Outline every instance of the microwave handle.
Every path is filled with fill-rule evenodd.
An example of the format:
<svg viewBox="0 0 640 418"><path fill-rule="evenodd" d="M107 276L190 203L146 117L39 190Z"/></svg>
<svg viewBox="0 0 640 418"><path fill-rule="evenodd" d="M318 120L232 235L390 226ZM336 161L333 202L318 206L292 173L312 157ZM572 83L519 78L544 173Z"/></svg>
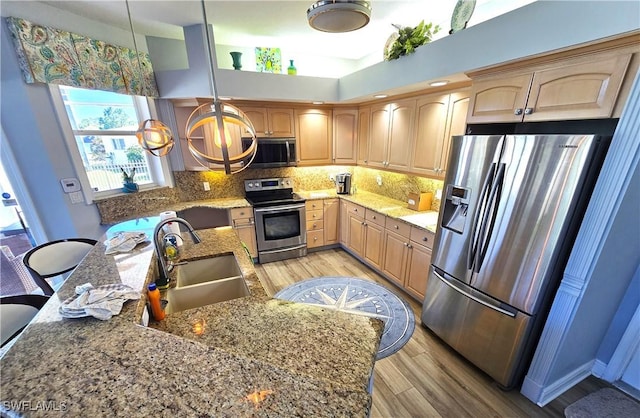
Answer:
<svg viewBox="0 0 640 418"><path fill-rule="evenodd" d="M289 141L287 141L285 142L287 157L287 161L288 163L291 162L291 156L290 152Z"/></svg>

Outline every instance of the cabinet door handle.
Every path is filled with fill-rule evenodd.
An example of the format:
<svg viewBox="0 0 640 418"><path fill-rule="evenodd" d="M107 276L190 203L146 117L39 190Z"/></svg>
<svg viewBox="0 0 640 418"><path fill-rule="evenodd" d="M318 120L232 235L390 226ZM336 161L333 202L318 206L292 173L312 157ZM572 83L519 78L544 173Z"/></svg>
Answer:
<svg viewBox="0 0 640 418"><path fill-rule="evenodd" d="M409 244L406 246L410 249L414 248L413 247L411 244Z"/></svg>
<svg viewBox="0 0 640 418"><path fill-rule="evenodd" d="M396 225L394 227L396 230L400 228L398 227L400 226Z"/></svg>
<svg viewBox="0 0 640 418"><path fill-rule="evenodd" d="M406 247L408 247L408 243L404 242L403 245Z"/></svg>
<svg viewBox="0 0 640 418"><path fill-rule="evenodd" d="M428 238L427 237L423 237L422 241L424 242L428 242Z"/></svg>
<svg viewBox="0 0 640 418"><path fill-rule="evenodd" d="M525 115L529 115L533 113L534 109L532 108L525 108L525 112L524 110Z"/></svg>
<svg viewBox="0 0 640 418"><path fill-rule="evenodd" d="M375 215L371 217L375 220L376 219L377 219Z"/></svg>
<svg viewBox="0 0 640 418"><path fill-rule="evenodd" d="M516 108L514 112L514 115L522 115L523 111L523 109L521 108Z"/></svg>

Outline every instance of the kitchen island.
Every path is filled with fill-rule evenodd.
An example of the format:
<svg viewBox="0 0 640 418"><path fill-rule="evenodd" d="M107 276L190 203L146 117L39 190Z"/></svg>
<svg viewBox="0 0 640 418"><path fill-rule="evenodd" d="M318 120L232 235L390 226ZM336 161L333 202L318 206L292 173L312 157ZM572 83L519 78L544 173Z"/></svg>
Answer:
<svg viewBox="0 0 640 418"><path fill-rule="evenodd" d="M20 336L0 361L2 376L1 407L24 416L51 416L52 412L61 411L74 416L367 416L371 403L369 385L383 324L378 320L331 311L317 307L270 299L234 231L229 227L198 231L203 243L191 244L186 236L181 260L194 260L222 254L234 253L251 296L168 315L162 323L152 323L147 327L141 325L146 299L126 302L120 314L105 322L94 318L65 319L57 312L60 305L74 294L75 286L90 282L95 286L120 282L142 291L154 278L156 266L152 243L143 243L131 252L114 256L104 255L105 245L99 242ZM200 324L196 333L193 322Z"/></svg>

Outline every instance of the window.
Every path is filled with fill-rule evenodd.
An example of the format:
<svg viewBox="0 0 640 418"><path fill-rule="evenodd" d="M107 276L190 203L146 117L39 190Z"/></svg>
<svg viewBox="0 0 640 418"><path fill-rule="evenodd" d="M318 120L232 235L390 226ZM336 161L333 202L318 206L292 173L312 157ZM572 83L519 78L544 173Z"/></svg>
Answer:
<svg viewBox="0 0 640 418"><path fill-rule="evenodd" d="M62 86L52 86L51 90L61 121L68 120L68 124L62 123L70 130L68 142L76 163L76 171L86 173L86 178L81 179L81 183L93 192L88 197L85 189L85 196L90 200L96 197L106 197L120 192L123 184L123 171L129 174L135 170L134 180L142 188L158 185L164 185L164 175L167 171L166 162L161 162L159 158L152 157L139 146L135 133L139 125L139 121L145 119L149 112L145 98L95 90L91 90Z"/></svg>

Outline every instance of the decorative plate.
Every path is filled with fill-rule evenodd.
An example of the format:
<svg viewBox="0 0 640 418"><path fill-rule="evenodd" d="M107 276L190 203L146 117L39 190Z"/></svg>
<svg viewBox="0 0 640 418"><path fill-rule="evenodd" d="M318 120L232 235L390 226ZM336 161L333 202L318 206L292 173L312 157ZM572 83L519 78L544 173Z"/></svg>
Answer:
<svg viewBox="0 0 640 418"><path fill-rule="evenodd" d="M394 43L399 37L399 33L397 32L393 32L386 41L383 52L383 59L385 60L389 60L389 54Z"/></svg>
<svg viewBox="0 0 640 418"><path fill-rule="evenodd" d="M458 0L456 5L452 14L451 23L451 27L450 34L454 33L466 28L467 24L471 17L475 8L476 0Z"/></svg>

